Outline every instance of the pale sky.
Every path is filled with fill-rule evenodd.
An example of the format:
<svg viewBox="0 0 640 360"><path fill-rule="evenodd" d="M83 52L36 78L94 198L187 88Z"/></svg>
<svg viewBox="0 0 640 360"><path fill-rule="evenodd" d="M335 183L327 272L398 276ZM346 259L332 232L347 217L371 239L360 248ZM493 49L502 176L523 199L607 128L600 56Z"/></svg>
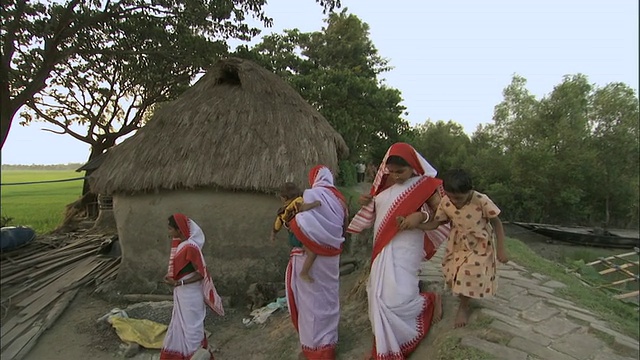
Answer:
<svg viewBox="0 0 640 360"><path fill-rule="evenodd" d="M528 79L528 89L537 96L548 94L562 79L563 75L581 73L587 75L592 83L603 85L612 82L624 82L638 91L638 0L427 0L394 1L386 0L342 0L343 6L369 24L372 40L382 56L389 59L394 69L383 75L389 85L400 90L409 114L407 118L411 124L419 124L428 119L457 121L469 135L481 124L491 122L494 106L502 100L502 91L509 83L514 72ZM85 162L89 153L89 146L66 135L57 135L42 131L44 123L35 123L28 127L19 126L17 118L2 151L2 164L52 164ZM274 27L264 30L264 34L295 28L305 32L321 30L324 16L319 5L312 0L272 0L265 10L274 20ZM230 42L233 49L239 42Z"/></svg>

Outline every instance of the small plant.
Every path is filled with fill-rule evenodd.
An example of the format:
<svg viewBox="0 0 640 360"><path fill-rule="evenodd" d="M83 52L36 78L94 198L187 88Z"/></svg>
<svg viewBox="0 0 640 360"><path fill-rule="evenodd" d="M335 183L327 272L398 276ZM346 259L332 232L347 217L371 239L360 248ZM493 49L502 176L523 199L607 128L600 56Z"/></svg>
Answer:
<svg viewBox="0 0 640 360"><path fill-rule="evenodd" d="M13 218L5 215L1 215L0 218L0 227L3 227L10 226L13 220Z"/></svg>

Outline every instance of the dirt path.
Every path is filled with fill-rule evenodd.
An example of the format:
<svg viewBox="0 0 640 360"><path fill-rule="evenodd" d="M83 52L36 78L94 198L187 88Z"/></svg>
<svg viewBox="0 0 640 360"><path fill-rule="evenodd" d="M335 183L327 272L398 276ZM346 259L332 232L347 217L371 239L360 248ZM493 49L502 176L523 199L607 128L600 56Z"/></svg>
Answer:
<svg viewBox="0 0 640 360"><path fill-rule="evenodd" d="M30 351L24 360L60 360L75 359L112 360L119 347L120 342L113 329L96 327L96 320L114 306L104 301L91 296L86 292L80 292L60 318L56 322L53 327L43 333L35 347Z"/></svg>

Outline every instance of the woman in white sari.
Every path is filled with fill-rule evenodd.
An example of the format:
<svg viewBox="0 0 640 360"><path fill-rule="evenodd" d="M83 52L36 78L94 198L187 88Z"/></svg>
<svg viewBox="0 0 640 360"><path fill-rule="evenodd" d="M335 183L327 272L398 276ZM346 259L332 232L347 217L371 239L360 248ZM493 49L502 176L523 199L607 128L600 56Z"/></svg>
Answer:
<svg viewBox="0 0 640 360"><path fill-rule="evenodd" d="M221 299L214 286L206 266L202 251L205 239L203 232L195 222L182 214L175 214L169 217L169 233L172 237L171 253L165 282L174 287L173 292L174 303L172 316L163 345L160 356L160 360L188 360L201 348L208 349L204 326L207 305L219 315L224 315ZM214 359L212 353L210 359Z"/></svg>
<svg viewBox="0 0 640 360"><path fill-rule="evenodd" d="M369 304L369 314L374 336L374 347L370 358L384 360L406 359L428 333L431 323L440 320L443 311L439 293L420 292L418 274L421 261L432 257L441 243L447 238L450 226L444 225L433 231L423 231L416 228L420 223L428 220L438 206L442 189L440 180L435 178L437 171L407 143L396 143L390 147L375 177L370 194L361 196L362 208L353 219L348 228L349 233L358 233L369 227L374 226L374 241L371 271L367 287Z"/></svg>
<svg viewBox="0 0 640 360"><path fill-rule="evenodd" d="M338 340L338 327L340 315L339 296L339 277L340 257L344 241L344 233L348 216L345 198L333 184L333 176L327 167L320 165L311 170L309 176L310 189L303 192L304 203L320 202L320 206L297 214L289 225L296 238L310 251L317 255L310 270L310 275L314 282L303 281L300 275L307 256L306 250L297 246L292 249L286 275L286 285L288 305L294 327L298 333L302 351L299 357L310 360L334 360L336 355L335 351Z"/></svg>

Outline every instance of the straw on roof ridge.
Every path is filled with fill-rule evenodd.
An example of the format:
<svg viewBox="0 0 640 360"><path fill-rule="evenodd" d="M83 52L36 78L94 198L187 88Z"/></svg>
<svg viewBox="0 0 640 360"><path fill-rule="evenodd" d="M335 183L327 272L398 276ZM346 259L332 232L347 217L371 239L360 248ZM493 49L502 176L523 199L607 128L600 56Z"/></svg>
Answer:
<svg viewBox="0 0 640 360"><path fill-rule="evenodd" d="M306 183L307 171L316 164L324 164L336 171L338 158L348 155L346 143L322 115L306 102L294 89L276 75L248 60L229 58L219 61L207 74L175 100L158 109L150 121L133 136L111 149L101 165L90 177L93 192L106 194L183 188L216 187L230 189L268 192L278 188L283 181L293 181L301 185Z"/></svg>

